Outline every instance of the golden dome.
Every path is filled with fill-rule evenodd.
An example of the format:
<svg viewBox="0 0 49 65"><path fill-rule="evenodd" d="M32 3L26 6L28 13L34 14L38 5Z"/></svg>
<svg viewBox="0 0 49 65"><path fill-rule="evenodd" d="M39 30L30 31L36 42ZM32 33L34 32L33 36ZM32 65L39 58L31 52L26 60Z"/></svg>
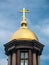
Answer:
<svg viewBox="0 0 49 65"><path fill-rule="evenodd" d="M35 34L36 33L34 33L27 28L27 24L25 14L25 12L29 12L28 11L27 9L26 11L24 7L23 10L19 11L22 12L23 12L23 14L22 19L23 17L21 24L21 28L14 33L10 39L10 41L15 40L13 39L20 40L37 40L38 42L38 39Z"/></svg>
<svg viewBox="0 0 49 65"><path fill-rule="evenodd" d="M15 32L10 39L10 41L15 40L13 39L20 40L37 40L38 42L38 39L34 33L27 28L21 28Z"/></svg>

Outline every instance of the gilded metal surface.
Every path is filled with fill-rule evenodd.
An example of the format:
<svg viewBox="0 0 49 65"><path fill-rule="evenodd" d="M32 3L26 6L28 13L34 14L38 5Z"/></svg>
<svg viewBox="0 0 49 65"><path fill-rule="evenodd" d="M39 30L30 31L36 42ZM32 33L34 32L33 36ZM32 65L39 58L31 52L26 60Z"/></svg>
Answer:
<svg viewBox="0 0 49 65"><path fill-rule="evenodd" d="M23 9L19 11L19 12L23 13L22 18L23 21L26 20L26 13L30 11L28 9L27 11L24 7Z"/></svg>
<svg viewBox="0 0 49 65"><path fill-rule="evenodd" d="M21 28L14 33L10 39L10 41L15 39L18 40L38 40L38 39L34 33L27 28L27 25L25 13L28 12L24 7L23 10L19 11L23 13L23 18L21 24Z"/></svg>
<svg viewBox="0 0 49 65"><path fill-rule="evenodd" d="M10 41L14 39L19 40L38 40L35 34L27 28L21 28L15 32L12 36L10 40Z"/></svg>

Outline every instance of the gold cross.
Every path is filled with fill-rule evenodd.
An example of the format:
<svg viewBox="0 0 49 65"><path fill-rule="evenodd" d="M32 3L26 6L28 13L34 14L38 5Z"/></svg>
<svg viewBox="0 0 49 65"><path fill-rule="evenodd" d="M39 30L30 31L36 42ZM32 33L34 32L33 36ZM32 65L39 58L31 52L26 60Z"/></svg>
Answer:
<svg viewBox="0 0 49 65"><path fill-rule="evenodd" d="M30 11L28 9L27 11L24 7L23 9L19 11L19 12L23 13L22 17L23 21L26 20L26 13Z"/></svg>

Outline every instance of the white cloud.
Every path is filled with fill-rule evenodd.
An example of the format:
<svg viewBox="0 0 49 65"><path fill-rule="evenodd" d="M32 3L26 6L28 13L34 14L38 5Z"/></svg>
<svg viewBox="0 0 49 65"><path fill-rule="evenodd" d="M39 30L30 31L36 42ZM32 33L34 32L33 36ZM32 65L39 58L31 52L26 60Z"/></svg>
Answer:
<svg viewBox="0 0 49 65"><path fill-rule="evenodd" d="M45 19L39 20L40 24L35 24L33 25L31 21L28 20L28 26L33 30L38 33L44 34L45 36L49 36L49 18L45 18L47 19L43 18Z"/></svg>
<svg viewBox="0 0 49 65"><path fill-rule="evenodd" d="M15 24L14 20L12 19L10 19L2 14L0 14L0 29L1 27L4 28L8 28L6 29L10 28L8 29L12 28L13 28L13 27ZM9 26L13 26L11 27Z"/></svg>
<svg viewBox="0 0 49 65"><path fill-rule="evenodd" d="M49 60L49 55L42 55L41 58L41 60Z"/></svg>
<svg viewBox="0 0 49 65"><path fill-rule="evenodd" d="M40 24L40 29L41 31L40 32L47 36L49 36L49 18L47 18L42 20L39 22L42 22L41 26Z"/></svg>
<svg viewBox="0 0 49 65"><path fill-rule="evenodd" d="M3 58L4 59L0 59L0 65L7 65L7 60Z"/></svg>
<svg viewBox="0 0 49 65"><path fill-rule="evenodd" d="M12 32L7 30L0 30L0 40L3 44L3 42L7 42L12 34ZM1 43L0 42L0 44L1 44Z"/></svg>
<svg viewBox="0 0 49 65"><path fill-rule="evenodd" d="M49 26L46 27L45 26L42 30L42 34L43 33L47 36L49 36Z"/></svg>

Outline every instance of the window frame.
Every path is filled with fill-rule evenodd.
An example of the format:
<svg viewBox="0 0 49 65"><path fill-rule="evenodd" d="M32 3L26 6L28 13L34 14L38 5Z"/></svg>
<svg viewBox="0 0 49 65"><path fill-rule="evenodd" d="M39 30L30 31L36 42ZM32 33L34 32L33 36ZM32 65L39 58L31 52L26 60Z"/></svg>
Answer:
<svg viewBox="0 0 49 65"><path fill-rule="evenodd" d="M27 65L29 64L29 55L28 51L21 51L20 54L20 65L21 65L21 60L23 60L24 61L24 65L25 65L25 62L26 60L28 64ZM21 58L21 53L24 53L24 58ZM25 58L25 53L28 53L28 58Z"/></svg>

